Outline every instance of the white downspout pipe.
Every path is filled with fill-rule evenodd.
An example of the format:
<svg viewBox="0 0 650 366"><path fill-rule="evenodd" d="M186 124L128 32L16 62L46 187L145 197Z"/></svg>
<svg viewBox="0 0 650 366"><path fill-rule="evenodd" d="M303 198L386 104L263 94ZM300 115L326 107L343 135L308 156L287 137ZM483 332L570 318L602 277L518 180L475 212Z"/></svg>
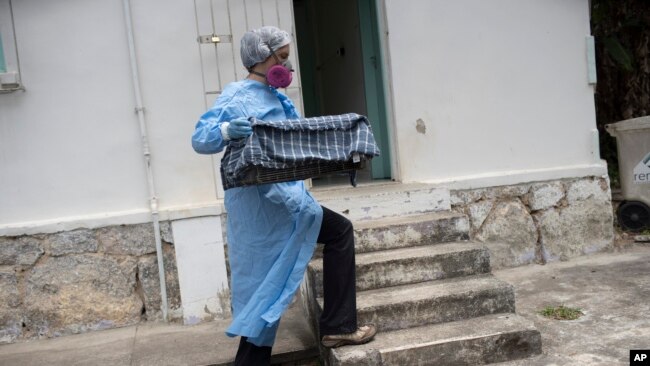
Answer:
<svg viewBox="0 0 650 366"><path fill-rule="evenodd" d="M136 106L135 110L138 116L143 151L145 162L150 198L150 208L153 222L160 286L162 312L164 321L168 322L168 308L165 275L159 221L158 205L151 165L151 161L148 136L144 115L144 109L142 102L134 40L132 24L132 19L130 7L130 0L123 0L124 10L128 40L132 77Z"/></svg>

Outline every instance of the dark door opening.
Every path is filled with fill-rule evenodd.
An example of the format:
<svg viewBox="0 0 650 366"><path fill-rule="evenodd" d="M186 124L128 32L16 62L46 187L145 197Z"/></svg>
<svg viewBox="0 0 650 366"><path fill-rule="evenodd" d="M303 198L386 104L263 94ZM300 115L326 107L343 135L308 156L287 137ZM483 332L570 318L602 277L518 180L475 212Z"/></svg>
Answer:
<svg viewBox="0 0 650 366"><path fill-rule="evenodd" d="M358 172L357 179L360 183L368 182L374 179L390 179L390 163L382 72L375 0L294 0L294 12L302 85L305 117L351 113L356 113L368 116L374 133L382 153L362 170ZM349 179L347 174L327 176L311 180L315 186L347 183Z"/></svg>

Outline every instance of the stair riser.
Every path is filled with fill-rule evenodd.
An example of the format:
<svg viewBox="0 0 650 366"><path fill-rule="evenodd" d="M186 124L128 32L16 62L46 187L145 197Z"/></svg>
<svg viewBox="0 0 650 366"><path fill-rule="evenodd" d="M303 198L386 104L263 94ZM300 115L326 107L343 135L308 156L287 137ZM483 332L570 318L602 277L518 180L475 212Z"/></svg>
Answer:
<svg viewBox="0 0 650 366"><path fill-rule="evenodd" d="M489 252L485 248L438 255L362 265L357 264L356 273L356 283L357 291L367 290L399 285L478 274L489 273L490 269ZM323 273L321 268L309 267L310 276L313 280L314 291L318 297L323 297Z"/></svg>
<svg viewBox="0 0 650 366"><path fill-rule="evenodd" d="M447 189L433 188L425 189L389 191L383 189L358 195L354 192L350 195L346 195L334 197L328 196L327 192L312 192L318 201L324 206L336 212L342 213L352 221L362 221L423 213L450 210L450 194Z"/></svg>
<svg viewBox="0 0 650 366"><path fill-rule="evenodd" d="M397 225L392 225L376 228L355 228L355 254L370 252L418 246L469 240L469 222L467 217L455 217L443 218L435 220ZM323 245L318 245L314 254L314 258L322 258Z"/></svg>
<svg viewBox="0 0 650 366"><path fill-rule="evenodd" d="M416 222L379 228L365 228L355 229L355 248L357 253L361 253L375 251L408 247L440 243L467 240L469 239L469 222L467 217L452 217L432 221Z"/></svg>
<svg viewBox="0 0 650 366"><path fill-rule="evenodd" d="M357 366L361 365L386 366L421 365L475 365L509 361L530 357L542 353L541 338L540 333L535 330L527 330L496 334L479 338L461 339L443 343L437 343L411 348L407 345L398 349L379 351L375 350L369 354L349 354L343 359L338 358L339 355L335 352L330 353L330 366Z"/></svg>
<svg viewBox="0 0 650 366"><path fill-rule="evenodd" d="M372 323L377 325L379 331L384 331L402 329L428 324L434 324L472 318L489 314L514 312L515 308L514 292L511 287L501 287L482 291L474 293L433 298L414 302L406 299L401 303L374 308L358 310L358 324Z"/></svg>

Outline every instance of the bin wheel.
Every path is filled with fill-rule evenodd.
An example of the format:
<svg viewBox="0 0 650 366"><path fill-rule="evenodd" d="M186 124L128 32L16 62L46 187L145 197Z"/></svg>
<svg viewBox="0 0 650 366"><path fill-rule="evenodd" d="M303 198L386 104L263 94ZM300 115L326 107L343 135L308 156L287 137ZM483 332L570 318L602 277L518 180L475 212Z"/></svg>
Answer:
<svg viewBox="0 0 650 366"><path fill-rule="evenodd" d="M640 231L647 227L650 228L650 208L644 203L636 201L627 201L620 205L617 212L619 225L624 229L630 231Z"/></svg>

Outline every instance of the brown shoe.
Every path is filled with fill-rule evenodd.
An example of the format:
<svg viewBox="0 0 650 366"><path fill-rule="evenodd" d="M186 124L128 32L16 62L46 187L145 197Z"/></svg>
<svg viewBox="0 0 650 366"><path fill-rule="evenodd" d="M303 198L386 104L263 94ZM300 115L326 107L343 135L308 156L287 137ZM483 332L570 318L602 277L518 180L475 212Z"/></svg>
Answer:
<svg viewBox="0 0 650 366"><path fill-rule="evenodd" d="M355 332L347 334L333 335L327 335L323 336L321 342L324 347L330 348L334 348L339 347L345 345L358 345L366 343L373 339L375 335L377 330L375 326L371 324L359 327Z"/></svg>

